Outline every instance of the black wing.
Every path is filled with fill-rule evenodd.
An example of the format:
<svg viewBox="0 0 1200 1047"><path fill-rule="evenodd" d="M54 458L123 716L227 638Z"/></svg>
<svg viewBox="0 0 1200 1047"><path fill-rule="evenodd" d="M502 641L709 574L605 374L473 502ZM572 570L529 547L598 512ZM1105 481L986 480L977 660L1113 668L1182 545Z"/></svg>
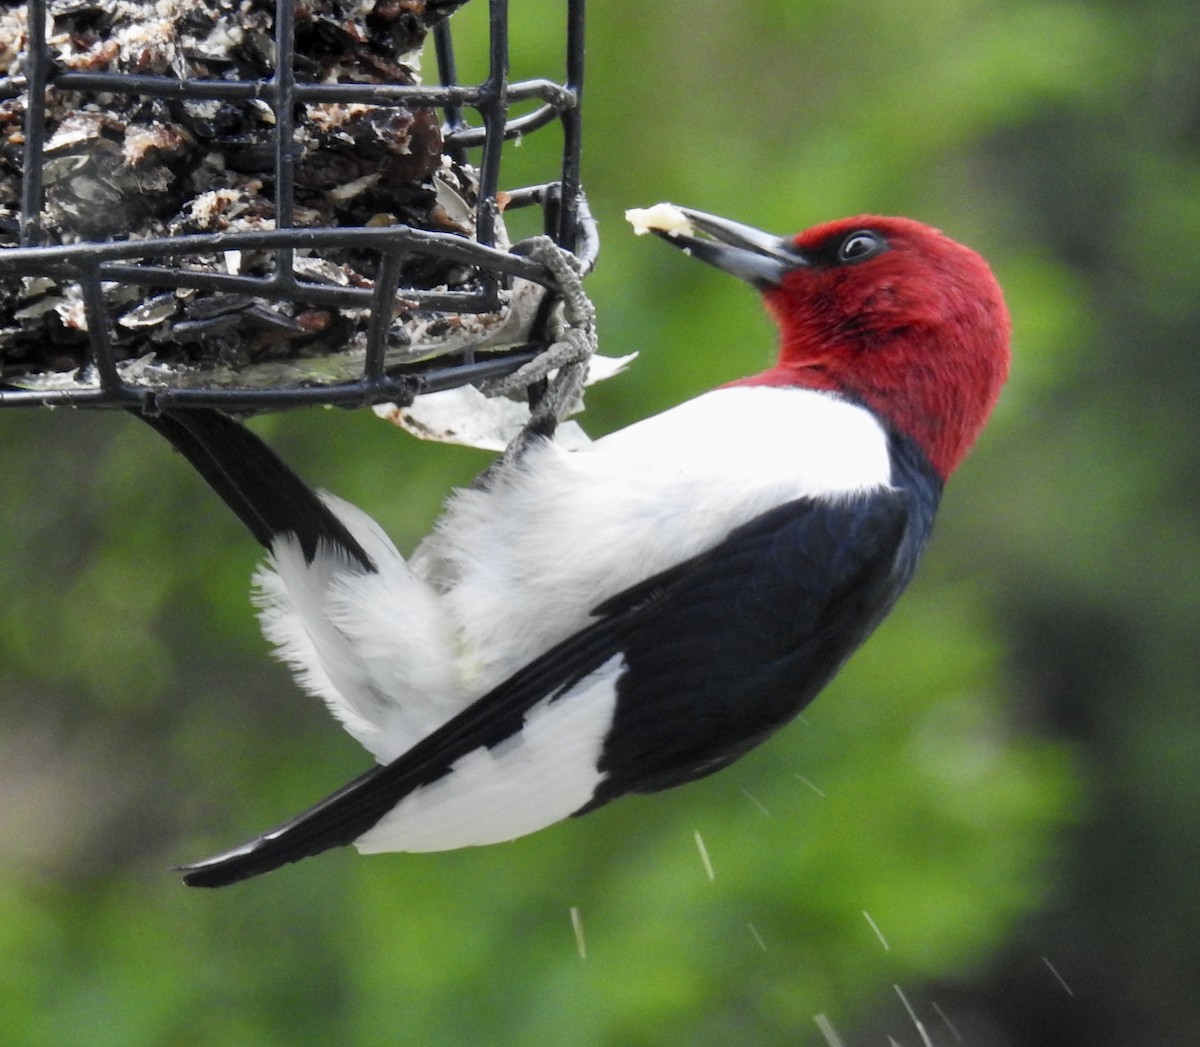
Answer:
<svg viewBox="0 0 1200 1047"><path fill-rule="evenodd" d="M788 503L744 525L711 550L634 587L597 608L597 621L546 652L390 763L372 769L302 815L242 846L183 868L189 886L222 886L356 840L411 792L444 776L457 759L480 747L496 745L519 731L530 708L548 696L559 696L618 653L625 657L628 670L620 679L614 725L604 747L601 768L609 773L587 811L626 792L666 788L724 766L793 716L819 690L886 611L909 576L929 528L911 539L909 495L898 490L837 504L804 500Z"/></svg>
<svg viewBox="0 0 1200 1047"><path fill-rule="evenodd" d="M793 718L818 694L885 616L911 578L930 535L943 484L916 443L895 431L888 433L893 485L868 495L789 503L747 524L678 577L669 580L653 622L633 633L623 651L628 671L620 680L613 726L606 741L600 767L608 775L582 814L626 792L647 792L682 784L727 766ZM653 581L628 594L635 599L653 595ZM620 596L609 604L617 612Z"/></svg>
<svg viewBox="0 0 1200 1047"><path fill-rule="evenodd" d="M650 792L683 784L728 766L793 718L821 691L888 612L911 576L928 535L925 512L915 512L909 492L892 490L841 503L791 502L741 529L702 566L669 585L651 621L630 636L622 651L628 671L620 678L613 726L607 738L599 767L606 775L587 811L627 792Z"/></svg>
<svg viewBox="0 0 1200 1047"><path fill-rule="evenodd" d="M131 411L167 439L189 462L263 545L269 549L276 537L287 532L296 535L307 561L311 562L322 542L337 547L367 570L375 570L373 562L345 526L306 483L251 430L224 413L208 407L153 415Z"/></svg>

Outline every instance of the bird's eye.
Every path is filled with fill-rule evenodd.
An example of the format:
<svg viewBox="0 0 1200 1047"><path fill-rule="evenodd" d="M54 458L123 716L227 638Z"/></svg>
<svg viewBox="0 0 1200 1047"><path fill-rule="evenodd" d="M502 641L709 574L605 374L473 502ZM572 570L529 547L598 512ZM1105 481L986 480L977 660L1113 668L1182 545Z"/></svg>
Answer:
<svg viewBox="0 0 1200 1047"><path fill-rule="evenodd" d="M862 230L851 233L843 240L838 250L838 261L845 263L854 263L862 261L874 256L884 250L887 244L883 237L873 231Z"/></svg>

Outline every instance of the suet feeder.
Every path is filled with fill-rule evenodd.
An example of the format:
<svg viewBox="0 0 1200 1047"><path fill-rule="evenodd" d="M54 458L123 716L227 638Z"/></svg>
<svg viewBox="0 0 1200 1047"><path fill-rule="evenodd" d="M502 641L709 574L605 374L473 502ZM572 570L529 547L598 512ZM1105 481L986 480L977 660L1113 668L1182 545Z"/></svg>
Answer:
<svg viewBox="0 0 1200 1047"><path fill-rule="evenodd" d="M481 83L458 82L450 16L461 0L29 0L0 11L0 406L137 407L147 412L205 406L249 413L313 404L410 403L417 395L509 374L550 345L560 277L507 234L504 217L520 207L539 210L543 232L586 272L599 248L579 181L584 2L565 0L565 76L510 82L508 3L489 0L487 74ZM562 161L535 185L503 187L505 143L559 128ZM438 83L421 83L418 55L432 49Z"/></svg>

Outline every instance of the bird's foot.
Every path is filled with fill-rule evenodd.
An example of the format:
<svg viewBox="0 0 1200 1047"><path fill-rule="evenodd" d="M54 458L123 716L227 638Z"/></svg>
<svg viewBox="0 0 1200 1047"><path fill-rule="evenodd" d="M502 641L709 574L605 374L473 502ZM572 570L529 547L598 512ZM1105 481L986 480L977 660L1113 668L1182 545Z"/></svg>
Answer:
<svg viewBox="0 0 1200 1047"><path fill-rule="evenodd" d="M480 390L489 396L529 396L531 403L531 420L505 455L526 444L532 436L552 435L557 424L577 407L586 379L588 362L598 347L595 325L595 310L582 285L585 263L546 236L538 236L522 242L513 249L543 264L554 278L561 305L550 319L548 329L552 341L538 356L509 375L481 383Z"/></svg>

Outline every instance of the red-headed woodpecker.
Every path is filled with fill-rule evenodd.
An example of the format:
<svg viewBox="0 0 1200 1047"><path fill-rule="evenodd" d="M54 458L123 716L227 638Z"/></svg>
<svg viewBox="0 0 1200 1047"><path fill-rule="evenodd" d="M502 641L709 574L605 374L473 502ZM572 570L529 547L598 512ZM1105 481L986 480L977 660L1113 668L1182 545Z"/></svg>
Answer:
<svg viewBox="0 0 1200 1047"><path fill-rule="evenodd" d="M828 223L783 240L711 215L672 208L678 222L645 222L670 243L758 287L781 332L777 364L569 452L550 438L535 439L483 484L454 493L433 532L406 561L368 515L329 494L316 495L246 428L214 410L182 411L146 419L180 449L270 551L256 582L264 632L305 689L319 696L379 764L299 817L233 850L183 868L187 884L217 887L352 842L363 852L440 850L511 840L629 793L652 792L700 778L731 763L796 716L880 622L912 575L931 529L943 483L967 453L993 407L1009 368L1009 321L1000 290L981 258L933 229L907 219L864 216Z"/></svg>

